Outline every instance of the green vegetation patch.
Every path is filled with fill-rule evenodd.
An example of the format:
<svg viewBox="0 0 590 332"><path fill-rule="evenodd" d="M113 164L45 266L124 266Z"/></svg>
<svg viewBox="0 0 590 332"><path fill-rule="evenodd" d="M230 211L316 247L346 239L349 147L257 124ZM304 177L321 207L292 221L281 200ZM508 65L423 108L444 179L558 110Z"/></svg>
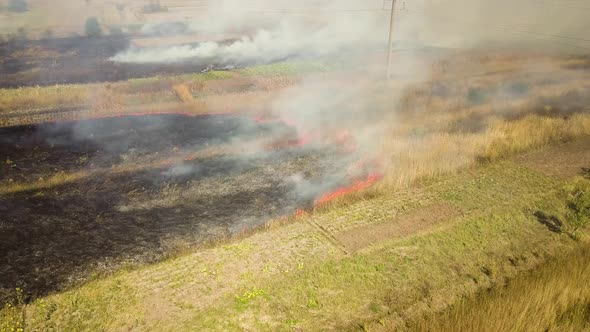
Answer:
<svg viewBox="0 0 590 332"><path fill-rule="evenodd" d="M131 326L142 319L142 312L136 308L137 303L137 296L140 292L131 281L117 276L113 276L108 279L92 282L86 285L81 289L76 289L57 295L38 299L28 306L26 314L26 329L47 331L54 330L85 331L95 331L119 328L123 326Z"/></svg>
<svg viewBox="0 0 590 332"><path fill-rule="evenodd" d="M316 61L300 61L296 62L280 62L272 64L250 67L238 70L237 72L243 75L248 76L267 75L265 76L282 75L294 75L315 72L325 72L339 69L343 69L343 67L336 63L329 64L331 63Z"/></svg>

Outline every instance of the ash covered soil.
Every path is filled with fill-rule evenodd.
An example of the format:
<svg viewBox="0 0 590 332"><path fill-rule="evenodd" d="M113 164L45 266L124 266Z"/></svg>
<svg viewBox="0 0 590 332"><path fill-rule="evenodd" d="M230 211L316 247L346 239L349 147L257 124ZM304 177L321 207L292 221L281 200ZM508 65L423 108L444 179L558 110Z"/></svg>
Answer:
<svg viewBox="0 0 590 332"><path fill-rule="evenodd" d="M332 146L298 146L294 129L280 122L260 123L247 117L223 115L213 116L153 115L149 116L133 116L0 128L0 187L9 188L18 182L30 184L15 190L0 192L0 278L0 296L7 297L15 287L23 287L29 299L79 284L98 274L115 270L126 264L144 264L158 261L167 256L214 239L240 233L244 230L262 225L270 219L291 214L300 208L310 207L319 196L347 183L346 168L354 157ZM42 185L52 178L58 179L50 185Z"/></svg>
<svg viewBox="0 0 590 332"><path fill-rule="evenodd" d="M106 36L104 37L77 37L57 38L42 40L22 40L0 43L0 88L12 88L24 86L103 82L116 81L159 75L199 72L209 67L209 63L189 61L181 63L155 65L115 63L109 60L114 55L129 48L132 44L128 36Z"/></svg>

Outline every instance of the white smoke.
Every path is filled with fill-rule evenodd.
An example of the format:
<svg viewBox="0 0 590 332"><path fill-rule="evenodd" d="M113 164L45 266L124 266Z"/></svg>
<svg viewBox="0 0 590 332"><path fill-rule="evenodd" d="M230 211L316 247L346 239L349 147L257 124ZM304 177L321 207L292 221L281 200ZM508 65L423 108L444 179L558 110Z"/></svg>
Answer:
<svg viewBox="0 0 590 332"><path fill-rule="evenodd" d="M198 45L168 47L132 48L113 57L112 61L128 63L170 63L188 61L214 60L218 62L262 63L295 57L339 55L350 50L372 50L385 48L387 40L390 1L361 1L345 0L288 2L284 1L227 1L221 5L211 7L205 15L186 22L186 33L202 36L215 36L214 40L220 40L220 35L235 40L230 43L204 42ZM513 1L501 0L490 3L483 1L447 0L443 1L425 0L408 1L398 0L395 18L394 39L398 48L413 49L426 45L447 48L475 47L500 43L515 45L534 45L551 46L573 50L582 47L590 47L590 43L584 42L586 28L590 28L587 11L577 10L571 6L525 0ZM151 26L148 31L157 32L159 25Z"/></svg>
<svg viewBox="0 0 590 332"><path fill-rule="evenodd" d="M384 20L387 16L387 11L377 7L373 0L373 10L369 11L341 10L347 5L340 0L339 10L331 10L333 2L313 7L311 14L307 15L305 10L300 13L290 8L290 15L272 12L264 17L243 14L245 9L241 6L226 9L207 18L189 22L187 28L191 33L207 35L215 34L240 37L232 42L204 42L197 45L187 45L171 47L131 48L111 58L112 61L126 63L171 63L192 60L215 60L221 62L249 62L262 63L294 57L323 56L340 53L353 49L375 46L383 47L387 32L382 29ZM241 18L235 16L242 12Z"/></svg>

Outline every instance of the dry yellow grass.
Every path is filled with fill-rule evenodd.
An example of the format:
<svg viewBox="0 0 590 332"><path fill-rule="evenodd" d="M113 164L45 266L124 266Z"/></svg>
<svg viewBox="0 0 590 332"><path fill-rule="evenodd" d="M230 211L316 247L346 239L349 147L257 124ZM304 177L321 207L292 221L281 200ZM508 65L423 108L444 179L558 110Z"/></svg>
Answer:
<svg viewBox="0 0 590 332"><path fill-rule="evenodd" d="M472 166L481 161L493 161L531 149L538 148L549 144L567 141L581 136L590 135L590 115L583 115L579 114L567 119L559 118L549 118L536 115L530 115L516 121L501 121L496 123L491 127L480 133L455 133L439 132L417 137L406 136L390 137L383 142L382 153L386 161L386 168L384 172L384 178L380 185L384 190L397 189L407 187L417 180L455 172L463 168Z"/></svg>
<svg viewBox="0 0 590 332"><path fill-rule="evenodd" d="M488 137L486 139L489 143L478 157L491 161L533 148L543 146L551 143L567 141L585 135L590 135L590 115L577 114L568 119L558 118L550 118L539 116L528 116L521 120L513 122L503 122L488 131Z"/></svg>
<svg viewBox="0 0 590 332"><path fill-rule="evenodd" d="M191 92L186 84L178 84L173 86L173 90L176 96L179 100L180 101L184 103L189 103L193 101L193 96Z"/></svg>
<svg viewBox="0 0 590 332"><path fill-rule="evenodd" d="M448 310L440 314L428 316L411 325L410 330L415 331L575 331L590 330L590 289L588 285L590 281L590 248L587 243L583 243L573 252L554 260L532 273L515 279L506 287L497 289L490 293L480 295L472 299L463 300Z"/></svg>
<svg viewBox="0 0 590 332"><path fill-rule="evenodd" d="M380 191L407 187L417 180L449 173L484 162L494 161L524 151L541 147L548 144L566 141L590 134L590 75L585 71L565 70L564 66L570 65L575 60L546 57L538 57L533 60L515 56L506 55L475 58L463 57L437 64L430 81L407 86L400 97L379 95L374 98L384 113L393 113L380 135L381 146L378 152L385 164L384 179L379 186ZM387 84L387 91L395 91L405 88L394 83ZM397 112L393 112L384 105L395 105L397 100Z"/></svg>
<svg viewBox="0 0 590 332"><path fill-rule="evenodd" d="M75 105L84 103L90 98L91 90L96 87L92 85L86 86L60 85L49 87L30 87L15 89L3 89L0 93L0 112L4 112L49 107L58 107L64 105Z"/></svg>

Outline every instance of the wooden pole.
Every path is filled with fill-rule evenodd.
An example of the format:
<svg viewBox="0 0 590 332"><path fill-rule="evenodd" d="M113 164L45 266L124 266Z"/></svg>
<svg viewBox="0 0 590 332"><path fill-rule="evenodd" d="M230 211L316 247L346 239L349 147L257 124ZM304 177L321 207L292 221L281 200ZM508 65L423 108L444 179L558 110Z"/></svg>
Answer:
<svg viewBox="0 0 590 332"><path fill-rule="evenodd" d="M392 0L391 13L390 19L389 36L388 43L387 64L387 68L386 79L389 80L391 76L392 59L393 41L393 37L394 17L396 0Z"/></svg>

